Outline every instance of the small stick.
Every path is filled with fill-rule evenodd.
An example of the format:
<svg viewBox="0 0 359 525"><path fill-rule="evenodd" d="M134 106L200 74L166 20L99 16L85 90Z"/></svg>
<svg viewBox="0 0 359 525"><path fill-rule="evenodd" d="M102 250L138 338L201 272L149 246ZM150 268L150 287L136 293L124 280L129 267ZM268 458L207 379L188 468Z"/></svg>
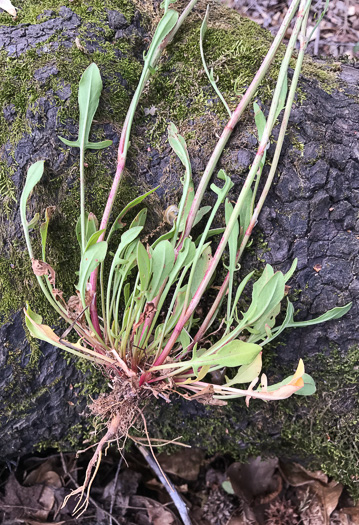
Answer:
<svg viewBox="0 0 359 525"><path fill-rule="evenodd" d="M88 308L90 306L86 306L65 331L59 339L60 342L63 342L64 338L70 333L72 329L80 318L85 312Z"/></svg>
<svg viewBox="0 0 359 525"><path fill-rule="evenodd" d="M168 478L164 477L163 473L159 467L152 453L143 446L138 444L137 447L148 464L153 471L159 479L163 485L172 500L178 511L182 520L184 525L192 525L188 512L187 506L186 505L176 490L173 484Z"/></svg>
<svg viewBox="0 0 359 525"><path fill-rule="evenodd" d="M119 474L122 464L123 460L122 456L118 464L115 477L114 480L114 487L113 492L111 498L110 511L109 509L110 518L109 525L112 525L112 515L115 499L117 486Z"/></svg>

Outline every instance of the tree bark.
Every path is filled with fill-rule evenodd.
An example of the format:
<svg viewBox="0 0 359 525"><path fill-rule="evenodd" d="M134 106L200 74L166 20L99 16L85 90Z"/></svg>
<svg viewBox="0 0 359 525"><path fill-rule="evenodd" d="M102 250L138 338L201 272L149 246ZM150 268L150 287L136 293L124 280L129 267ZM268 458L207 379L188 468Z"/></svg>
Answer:
<svg viewBox="0 0 359 525"><path fill-rule="evenodd" d="M0 52L2 90L0 96L0 180L2 209L0 231L1 350L0 395L1 457L10 458L43 446L79 447L90 425L83 414L88 397L106 388L106 381L101 373L64 355L53 347L33 341L25 330L22 309L27 301L60 334L64 329L42 299L31 270L20 223L19 202L28 167L37 160L46 159L46 173L31 199L31 210L43 214L46 206L57 206L50 225L48 261L57 271L57 282L68 298L73 292L80 257L74 229L78 213L78 154L62 145L57 137L77 138L77 84L82 73L91 61L98 63L103 79L104 89L92 136L113 140L113 148L87 154L87 208L100 217L114 175L119 131L138 77L154 14L152 2L143 3L140 12L131 0L122 1L122 11L112 6L110 0L103 0L103 9L83 3L46 9L45 0L31 10L29 0L23 0L17 22L1 13ZM318 381L318 394L308 400L299 397L267 406L252 400L248 411L240 401L218 409L174 399L170 405L155 401L148 409L152 435L168 439L183 435L185 441L211 451L220 450L243 456L260 452L315 458L329 472L349 483L356 451L351 442L357 430L357 347L358 317L359 223L358 70L350 65L314 62L307 59L276 179L261 215L253 248L247 255L240 271L242 277L253 266L261 270L267 261L277 270L287 271L293 259L298 256L298 268L290 284L298 319L307 319L353 300L353 308L342 320L290 332L264 356L271 381L294 369L299 358L304 358L309 373ZM135 125L126 174L116 207L160 183L160 187L150 199L148 232L166 229L161 216L167 206L178 202L182 169L166 142L166 124L172 119L187 139L196 183L225 122L225 113L211 91L200 63L197 39L205 2L201 2L170 48L142 101ZM232 108L238 99L233 90L237 78L254 73L271 37L252 23L214 3L211 14L206 51ZM257 142L251 111L247 111L219 163L234 180L233 199L254 156ZM257 96L266 109L276 63ZM232 48L221 49L222 40L232 35ZM34 244L39 245L39 235L34 232ZM268 152L269 159L275 146L274 141Z"/></svg>

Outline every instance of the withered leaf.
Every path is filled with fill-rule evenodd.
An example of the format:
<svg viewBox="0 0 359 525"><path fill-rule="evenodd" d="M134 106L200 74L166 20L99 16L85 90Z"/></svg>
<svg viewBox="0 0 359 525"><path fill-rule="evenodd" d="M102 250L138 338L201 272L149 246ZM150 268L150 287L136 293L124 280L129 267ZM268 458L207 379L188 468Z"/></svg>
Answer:
<svg viewBox="0 0 359 525"><path fill-rule="evenodd" d="M38 276L42 276L47 275L49 279L50 284L54 287L55 287L55 272L54 270L49 264L42 261L36 259L32 259L32 269L35 275Z"/></svg>

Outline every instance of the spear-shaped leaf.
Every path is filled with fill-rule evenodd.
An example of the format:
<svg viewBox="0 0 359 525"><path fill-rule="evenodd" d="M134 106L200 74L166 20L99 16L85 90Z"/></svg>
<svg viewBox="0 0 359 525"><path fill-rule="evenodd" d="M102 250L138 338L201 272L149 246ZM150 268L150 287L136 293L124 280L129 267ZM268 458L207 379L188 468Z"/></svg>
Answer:
<svg viewBox="0 0 359 525"><path fill-rule="evenodd" d="M61 137L59 137L62 142L69 146L82 148L83 150L90 149L102 149L112 144L111 139L96 143L89 142L89 136L90 130L94 116L98 107L100 95L102 90L102 79L98 68L96 64L92 63L85 71L82 76L79 84L78 99L80 112L79 127L79 133L77 141L70 141Z"/></svg>
<svg viewBox="0 0 359 525"><path fill-rule="evenodd" d="M26 207L28 199L33 189L40 180L43 174L44 168L44 161L42 160L31 165L28 171L25 185L21 196L20 203L20 210L22 222L24 227L28 227L28 223L26 219Z"/></svg>

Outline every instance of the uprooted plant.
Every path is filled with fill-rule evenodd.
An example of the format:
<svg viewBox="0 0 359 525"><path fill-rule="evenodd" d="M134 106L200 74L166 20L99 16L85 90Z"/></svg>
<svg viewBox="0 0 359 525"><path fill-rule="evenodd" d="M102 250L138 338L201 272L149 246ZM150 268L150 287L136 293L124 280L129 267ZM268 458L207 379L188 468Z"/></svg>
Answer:
<svg viewBox="0 0 359 525"><path fill-rule="evenodd" d="M309 395L315 392L314 380L304 372L302 359L293 375L270 387L263 373L258 386L264 346L280 335L285 328L311 325L339 318L349 310L350 305L335 308L310 321L295 322L293 304L286 297L286 313L278 325L281 304L286 296L286 284L295 271L296 260L285 275L268 265L252 286L250 306L243 313L239 309L241 297L254 272L249 273L236 285L235 275L275 175L302 64L307 41L306 34L310 0L293 0L281 27L252 83L234 111L230 110L205 62L203 45L209 16L208 9L201 28L199 49L209 81L231 115L213 152L196 191L191 177L191 164L185 141L173 123L169 124L168 141L184 167L183 192L178 207L174 207L172 229L146 246L140 241L148 210L142 209L119 239L115 253L108 253L109 242L124 225L122 220L128 211L142 202L156 188L128 203L109 228L108 223L125 164L134 115L142 92L164 48L169 44L197 1L192 0L181 15L169 7L170 0L164 1L164 12L144 59L143 71L124 123L119 145L117 169L100 226L93 214L86 211L85 200L84 156L87 149L101 149L110 145L111 141L89 142L90 127L98 105L102 84L98 68L94 63L84 72L79 85L79 138L73 142L60 138L67 146L80 148L80 184L81 188L80 217L76 227L81 256L76 294L66 302L61 291L56 288L54 271L46 259L46 245L51 209L45 211L45 220L40 226L42 261L34 259L29 231L40 221L38 213L29 223L26 217L27 200L44 172L44 160L30 166L21 200L21 216L33 269L42 290L51 305L70 326L60 338L28 305L25 312L27 326L33 336L103 367L113 390L93 403L92 412L107 421L107 431L98 444L87 471L77 510L86 506L85 490L89 491L100 462L103 446L111 440L125 439L137 420L146 426L140 406L144 399L161 396L169 401L169 395L175 392L186 398L221 405L229 399L241 397L262 399L266 401L284 399L294 394ZM266 74L290 23L296 14L296 20L281 65L268 116L254 102L254 114L259 144L256 156L234 206L227 197L234 184L222 169L209 189L216 194L215 205L200 207L218 160L236 124L254 96L261 81ZM273 127L282 113L281 124L274 155L265 182L261 178ZM215 296L207 292L226 251L228 262L227 273ZM208 378L212 371L239 367L223 385L212 384ZM289 90L286 81L289 64L298 39L300 45ZM205 293L209 307L204 320L195 318L196 308ZM213 224L221 205L224 209L225 226L214 229ZM202 233L195 240L192 236L193 227L202 220ZM67 337L72 329L80 336L77 343L70 342ZM216 248L212 256L212 240L217 237ZM215 332L207 334L212 324Z"/></svg>

